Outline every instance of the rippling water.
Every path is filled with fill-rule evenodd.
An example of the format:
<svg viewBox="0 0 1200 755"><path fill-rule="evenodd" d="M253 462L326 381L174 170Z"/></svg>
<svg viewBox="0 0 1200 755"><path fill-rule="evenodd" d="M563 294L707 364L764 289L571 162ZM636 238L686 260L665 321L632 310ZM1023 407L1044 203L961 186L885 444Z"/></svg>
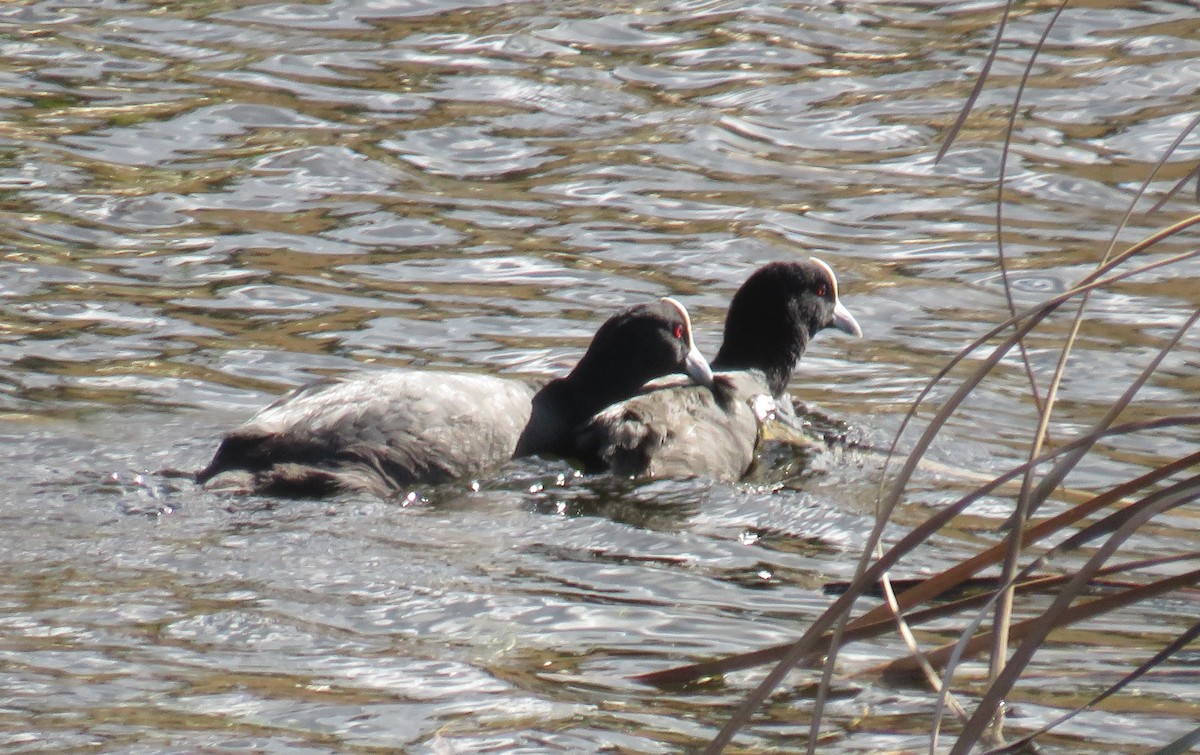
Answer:
<svg viewBox="0 0 1200 755"><path fill-rule="evenodd" d="M867 337L819 336L792 385L827 420L870 442L886 442L924 381L964 345L1007 316L993 233L1001 131L1028 53L1055 7L1022 3L976 113L944 162L933 164L940 141L971 86L1002 9L996 2L539 4L513 2L139 3L104 0L90 3L16 2L0 6L0 429L7 480L0 492L0 746L7 750L570 751L673 752L710 738L756 675L733 675L725 686L665 694L626 681L635 673L794 637L828 601L820 585L847 576L870 523L880 459L866 451L776 452L758 484L580 480L563 464L524 461L481 483L431 490L405 504L352 498L328 503L216 498L157 470L201 467L222 433L289 386L366 365L436 366L544 378L571 363L605 315L626 304L671 293L689 305L711 355L729 295L756 265L815 252L832 264ZM1018 304L1064 290L1102 257L1119 219L1163 151L1192 119L1200 83L1200 18L1193 3L1071 3L1034 68L1007 169L1006 240ZM1066 436L1096 420L1198 303L1196 265L1169 267L1094 297L1058 419ZM1178 631L1195 608L1161 601L1048 647L1032 672L1047 683L1017 703L1016 725L1038 724ZM1023 369L1013 360L948 429L935 455L942 463L987 473L1021 457L1031 415ZM1199 707L1193 659L1140 682L1141 709L1084 715L1057 744L1132 751L1191 729ZM842 681L828 744L847 752L921 748L926 694L878 687L867 677ZM1167 430L1152 443L1101 448L1073 483L1086 488L1195 447L1192 431ZM1144 413L1195 411L1200 344L1190 336L1144 390ZM806 699L780 699L744 741L753 748L794 748L807 728ZM1001 500L977 510L978 529L943 538L908 574L966 554L1006 513ZM1198 513L1192 508L1139 550L1196 548ZM1185 193L1156 215L1135 214L1120 238L1130 242L1194 210ZM1200 160L1200 139L1189 138L1150 187L1156 199ZM928 474L899 521L911 523L960 485ZM1029 345L1044 384L1070 322L1062 316ZM1128 635L1129 658L1088 650L1098 631ZM849 648L848 672L895 651L882 642ZM1161 255L1195 246L1195 236L1165 244Z"/></svg>

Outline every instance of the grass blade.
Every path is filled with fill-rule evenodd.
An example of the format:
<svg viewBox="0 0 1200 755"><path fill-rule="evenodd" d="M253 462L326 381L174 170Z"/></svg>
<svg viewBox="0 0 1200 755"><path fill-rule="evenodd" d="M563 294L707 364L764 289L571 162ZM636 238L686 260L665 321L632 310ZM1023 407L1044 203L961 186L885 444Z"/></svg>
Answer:
<svg viewBox="0 0 1200 755"><path fill-rule="evenodd" d="M1132 672L1128 674L1083 705L1045 725L1036 731L1022 737L1000 748L990 750L983 755L1014 755L1028 746L1038 737L1065 723L1082 711L1094 707L1158 666L1176 652L1185 647L1200 636L1200 623L1196 623ZM1182 740L1178 740L1157 752L1161 753L1168 752L1168 748L1173 746ZM1197 735L1197 740L1193 740L1192 744L1200 740L1200 727L1191 734Z"/></svg>
<svg viewBox="0 0 1200 755"><path fill-rule="evenodd" d="M1156 500L1154 505L1146 506L1122 524L1072 578L1014 651L1007 666L988 688L968 721L949 755L965 755L976 743L993 715L1048 634L1071 610L1071 604L1102 564L1140 527L1157 514L1181 503L1193 501L1200 497L1200 477L1194 477L1186 486ZM1200 580L1200 571L1187 574L1193 581ZM1161 580L1158 585L1172 580Z"/></svg>
<svg viewBox="0 0 1200 755"><path fill-rule="evenodd" d="M971 504L1001 485L1021 475L1030 463L1026 462L935 513L920 527L912 529L862 574L855 577L845 591L810 627L801 638L793 642L712 661L644 674L633 678L651 684L684 684L704 677L781 661L794 654L797 661L807 653L818 650L818 637L833 624L832 616L846 610L853 601L866 592L879 576ZM1200 463L1200 451L1171 465L1169 469L1157 470L1097 497L1088 508L1094 510L1120 499L1139 486L1149 485L1172 474ZM1110 427L1103 435L1120 435L1135 432L1145 432L1179 426L1200 426L1200 415L1186 415L1127 423ZM901 606L915 604L919 592L921 601L937 596L922 584L898 596ZM1076 439L1071 443L1047 453L1032 463L1041 464L1068 453L1090 439ZM890 620L886 607L879 606L853 622L851 628L873 621ZM1065 514L1041 524L1053 523L1061 526L1041 528L1038 537L1048 536L1066 524ZM943 574L953 573L955 586L967 570L956 567ZM986 566L986 558L976 557L972 560L980 569ZM1078 514L1085 517L1090 512L1086 510Z"/></svg>
<svg viewBox="0 0 1200 755"><path fill-rule="evenodd" d="M1192 752L1195 746L1200 743L1200 725L1196 729L1153 753L1150 755L1184 755L1187 753Z"/></svg>
<svg viewBox="0 0 1200 755"><path fill-rule="evenodd" d="M1028 640L1075 623L1104 615L1133 604L1200 583L1200 568L1185 573L1153 582L1073 606L1050 617L1045 614L1032 617L1016 623L1012 626L1012 636L1019 640ZM971 637L969 641L961 645L957 642L944 645L925 654L926 660L935 667L947 667L954 656L970 657L986 651L991 641L991 632L984 631ZM890 662L879 670L885 679L896 682L919 673L917 659L907 656Z"/></svg>
<svg viewBox="0 0 1200 755"><path fill-rule="evenodd" d="M935 158L935 164L940 163L957 137L975 104L986 82L987 77L993 64L1003 37L1003 33L1012 10L1013 0L1009 0L1006 4L990 49L985 59L972 90L968 95L966 100L955 121L950 128Z"/></svg>

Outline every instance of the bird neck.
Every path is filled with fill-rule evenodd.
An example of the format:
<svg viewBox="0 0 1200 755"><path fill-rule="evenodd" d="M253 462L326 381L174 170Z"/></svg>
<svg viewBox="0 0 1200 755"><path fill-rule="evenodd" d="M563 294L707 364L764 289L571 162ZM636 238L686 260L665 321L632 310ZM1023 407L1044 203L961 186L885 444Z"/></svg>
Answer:
<svg viewBox="0 0 1200 755"><path fill-rule="evenodd" d="M606 407L636 393L654 375L641 372L624 363L606 362L602 365L587 365L583 361L568 375L550 382L543 391L547 401L555 405L559 415L572 429Z"/></svg>
<svg viewBox="0 0 1200 755"><path fill-rule="evenodd" d="M731 309L731 317L727 319L724 339L716 358L710 363L714 370L730 370L753 369L763 372L772 395L778 399L784 394L797 364L807 347L809 336L806 328L792 322L775 320L752 323L742 323L732 317Z"/></svg>
<svg viewBox="0 0 1200 755"><path fill-rule="evenodd" d="M522 455L550 454L568 455L572 448L572 433L589 418L608 406L636 393L648 378L622 370L579 369L585 365L581 362L573 372L567 376L550 381L533 397L531 419L519 444Z"/></svg>

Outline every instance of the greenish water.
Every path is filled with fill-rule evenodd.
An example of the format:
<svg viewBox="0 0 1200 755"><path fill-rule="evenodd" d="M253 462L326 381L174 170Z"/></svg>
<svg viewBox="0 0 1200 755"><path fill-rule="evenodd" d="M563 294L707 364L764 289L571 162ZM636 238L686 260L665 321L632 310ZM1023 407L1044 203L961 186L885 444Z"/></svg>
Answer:
<svg viewBox="0 0 1200 755"><path fill-rule="evenodd" d="M971 85L1001 10L997 3L494 3L488 2L104 3L12 2L0 11L0 459L0 748L7 751L682 752L708 740L759 676L749 672L691 692L661 692L628 681L636 673L781 642L800 633L829 600L821 585L848 577L872 520L880 458L840 447L804 456L776 452L758 484L663 481L640 485L576 478L563 463L522 461L481 482L430 490L408 504L353 498L325 503L215 497L158 470L202 467L221 434L292 385L369 365L426 366L545 378L568 366L611 310L668 293L691 308L705 353L714 354L730 293L760 263L815 253L833 265L866 338L819 335L797 372L792 392L862 441L886 444L923 383L965 344L1008 316L995 259L994 215L1001 132L1024 62L1054 6L1022 4L977 113L940 166L932 158ZM1100 259L1137 188L1193 115L1200 82L1200 16L1188 2L1071 3L1033 71L1007 172L1006 240L1018 304L1066 289ZM1200 300L1194 263L1158 270L1093 298L1053 432L1066 438L1095 422ZM1164 599L1080 628L1046 646L1016 698L1013 731L1035 726L1110 682L1194 620L1197 604ZM886 639L848 647L823 752L920 751L933 695L879 685L865 670L901 647ZM1141 752L1191 729L1200 711L1194 652L1139 682L1138 695L1066 726L1050 750ZM948 427L933 457L950 466L988 474L1023 458L1033 416L1023 367L1011 359ZM1195 431L1179 429L1098 449L1069 483L1078 489L1107 484L1196 448ZM1200 343L1189 335L1143 391L1138 417L1195 411ZM997 535L1008 501L995 499L900 569L906 577L950 563ZM810 701L784 694L740 742L753 751L793 751L803 743ZM1132 546L1131 556L1197 549L1199 512L1193 503ZM897 519L900 529L949 499L966 483L924 473ZM1129 243L1196 210L1186 191L1157 215L1135 214L1120 237ZM1029 344L1043 386L1071 322L1058 316ZM1157 199L1198 162L1200 140L1191 136L1150 187ZM1157 255L1195 248L1195 235L1167 243Z"/></svg>

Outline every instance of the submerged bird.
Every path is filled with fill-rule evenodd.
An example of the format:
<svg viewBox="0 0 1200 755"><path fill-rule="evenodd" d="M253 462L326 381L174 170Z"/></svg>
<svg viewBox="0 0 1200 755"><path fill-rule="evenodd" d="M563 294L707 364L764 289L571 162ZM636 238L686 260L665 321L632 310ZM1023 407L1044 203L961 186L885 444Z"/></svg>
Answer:
<svg viewBox="0 0 1200 755"><path fill-rule="evenodd" d="M587 423L576 437L577 458L589 472L608 470L617 475L661 478L706 477L722 480L738 480L752 467L762 422L783 397L794 370L814 334L828 326L861 338L861 327L839 300L836 276L828 265L814 257L806 261L770 263L756 270L735 293L726 318L722 345L711 366L718 371L714 390L697 390L670 378L653 382L639 395L606 408ZM790 406L779 405L780 412L790 413Z"/></svg>
<svg viewBox="0 0 1200 755"><path fill-rule="evenodd" d="M196 481L212 489L312 497L359 489L387 497L419 484L430 484L476 475L513 457L542 454L575 456L574 431L600 409L636 394L647 381L682 370L696 383L712 387L712 370L694 345L689 314L678 301L667 298L627 308L602 324L575 369L538 390L522 381L478 374L412 370L398 370L312 383L278 400L225 436L208 466L196 474Z"/></svg>

